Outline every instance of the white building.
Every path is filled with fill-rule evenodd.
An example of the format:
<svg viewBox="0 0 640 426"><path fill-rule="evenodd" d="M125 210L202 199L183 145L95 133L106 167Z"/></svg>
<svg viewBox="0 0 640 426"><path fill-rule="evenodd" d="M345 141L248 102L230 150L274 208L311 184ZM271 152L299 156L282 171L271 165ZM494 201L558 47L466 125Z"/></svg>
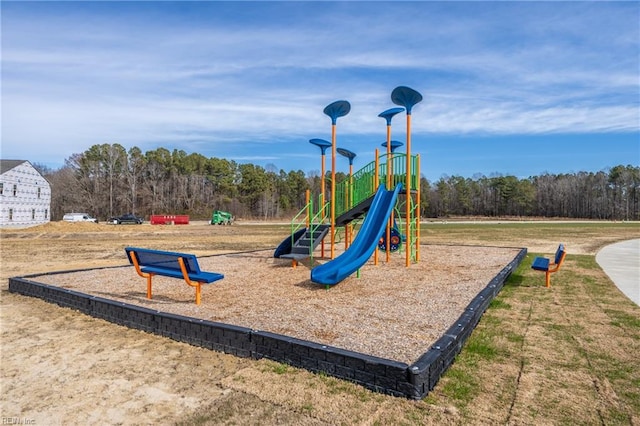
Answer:
<svg viewBox="0 0 640 426"><path fill-rule="evenodd" d="M26 227L50 222L51 188L49 183L32 165L29 161L21 160L0 160L0 227Z"/></svg>

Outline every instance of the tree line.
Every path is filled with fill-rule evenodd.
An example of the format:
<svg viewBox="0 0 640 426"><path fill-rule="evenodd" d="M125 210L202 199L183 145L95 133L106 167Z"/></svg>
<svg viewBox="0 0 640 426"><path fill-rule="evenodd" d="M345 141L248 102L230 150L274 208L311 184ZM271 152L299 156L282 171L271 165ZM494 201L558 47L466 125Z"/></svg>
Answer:
<svg viewBox="0 0 640 426"><path fill-rule="evenodd" d="M70 156L62 168L55 170L36 165L52 186L51 218L58 221L66 212L81 211L89 213L102 220L123 213L133 213L147 218L155 214L187 214L196 219L209 218L213 210L226 210L238 217L265 219L289 218L305 206L305 190L310 189L312 194L319 194L322 182L319 170L310 172L277 170L275 166L264 167L217 158L208 158L200 154L162 148L144 152L136 147L127 150L118 143L92 146L84 152ZM640 220L640 167L619 165L605 171L564 174L546 174L526 178L498 175L491 176L477 175L472 178L444 176L434 183L421 177L421 216L426 217L475 216L524 216L622 220ZM328 179L325 179L326 193L330 193ZM347 177L342 173L337 173L338 180Z"/></svg>
<svg viewBox="0 0 640 426"><path fill-rule="evenodd" d="M546 174L522 179L512 176L475 176L471 179L458 176L443 177L433 184L425 183L429 196L425 216L436 217L477 215L482 216L519 216L622 220L640 220L640 167L618 165L606 171L590 172L581 172L566 174Z"/></svg>

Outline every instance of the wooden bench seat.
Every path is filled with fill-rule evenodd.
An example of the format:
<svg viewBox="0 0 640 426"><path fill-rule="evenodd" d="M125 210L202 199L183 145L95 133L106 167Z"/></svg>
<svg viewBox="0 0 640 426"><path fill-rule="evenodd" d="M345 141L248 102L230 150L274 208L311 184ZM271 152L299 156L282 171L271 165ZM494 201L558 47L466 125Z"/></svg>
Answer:
<svg viewBox="0 0 640 426"><path fill-rule="evenodd" d="M132 247L126 247L125 251L130 262L135 268L137 273L142 277L147 279L147 298L152 299L152 276L159 275L174 278L182 279L189 285L196 288L196 298L195 302L198 306L201 301L201 284L209 284L224 278L224 275L218 273L201 271L196 256L192 254L179 253Z"/></svg>
<svg viewBox="0 0 640 426"><path fill-rule="evenodd" d="M556 252L554 257L553 262L548 258L542 257L536 257L533 262L531 267L535 270L542 271L546 273L546 287L550 287L550 277L551 273L557 272L565 259L566 253L565 249L564 244L560 244Z"/></svg>

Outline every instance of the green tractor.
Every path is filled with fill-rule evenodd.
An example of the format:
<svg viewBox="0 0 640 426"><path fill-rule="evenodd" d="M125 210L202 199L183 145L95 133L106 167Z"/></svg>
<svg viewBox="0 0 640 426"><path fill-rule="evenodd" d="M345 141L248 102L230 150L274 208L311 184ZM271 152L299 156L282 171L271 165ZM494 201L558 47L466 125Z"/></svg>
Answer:
<svg viewBox="0 0 640 426"><path fill-rule="evenodd" d="M224 211L216 210L212 213L212 217L210 223L212 225L231 225L233 221L233 216L229 213Z"/></svg>

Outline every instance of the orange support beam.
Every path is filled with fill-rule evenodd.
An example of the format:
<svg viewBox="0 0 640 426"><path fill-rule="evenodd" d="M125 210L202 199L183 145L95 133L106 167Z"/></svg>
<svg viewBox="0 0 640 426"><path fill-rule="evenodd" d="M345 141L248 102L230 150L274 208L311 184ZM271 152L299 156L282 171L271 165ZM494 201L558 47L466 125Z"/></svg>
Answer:
<svg viewBox="0 0 640 426"><path fill-rule="evenodd" d="M201 299L201 283L196 281L197 282L191 281L188 275L187 269L185 265L184 260L181 256L178 259L183 277L186 283L196 289L196 297L195 301L196 305L200 305Z"/></svg>
<svg viewBox="0 0 640 426"><path fill-rule="evenodd" d="M379 151L377 147L375 150L375 156L374 177L374 190L377 191L379 184ZM377 244L374 250L374 265L378 265L378 252L379 250Z"/></svg>
<svg viewBox="0 0 640 426"><path fill-rule="evenodd" d="M147 296L145 296L149 299L152 299L152 280L153 274L149 273L143 273L140 268L138 261L137 256L135 252L131 252L131 258L135 268L138 275L147 280Z"/></svg>

